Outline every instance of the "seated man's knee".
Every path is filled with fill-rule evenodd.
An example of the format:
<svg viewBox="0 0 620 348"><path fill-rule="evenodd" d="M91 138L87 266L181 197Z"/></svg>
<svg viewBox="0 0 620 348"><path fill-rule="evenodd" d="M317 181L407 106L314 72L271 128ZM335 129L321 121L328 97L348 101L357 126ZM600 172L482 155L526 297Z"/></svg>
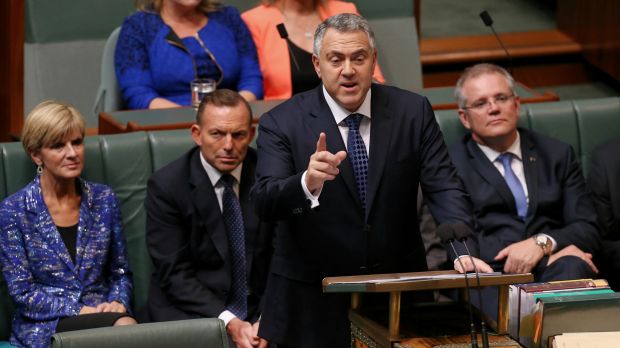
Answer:
<svg viewBox="0 0 620 348"><path fill-rule="evenodd" d="M559 258L554 262L546 267L539 281L544 281L567 280L574 279L591 278L596 275L585 261L578 257L572 255L568 255Z"/></svg>

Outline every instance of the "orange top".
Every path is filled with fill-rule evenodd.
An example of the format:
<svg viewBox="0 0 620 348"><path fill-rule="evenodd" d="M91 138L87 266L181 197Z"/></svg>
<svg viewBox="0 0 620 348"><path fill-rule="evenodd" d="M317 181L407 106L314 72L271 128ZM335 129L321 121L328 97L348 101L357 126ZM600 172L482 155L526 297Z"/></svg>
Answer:
<svg viewBox="0 0 620 348"><path fill-rule="evenodd" d="M242 17L249 29L256 44L260 67L263 76L264 90L264 99L289 99L292 95L291 66L286 40L281 38L275 26L284 22L284 18L278 7L262 4L243 13ZM322 1L319 7L319 16L323 20L333 15L343 13L358 13L355 4L336 0ZM384 79L377 64L373 76L375 80L384 83Z"/></svg>

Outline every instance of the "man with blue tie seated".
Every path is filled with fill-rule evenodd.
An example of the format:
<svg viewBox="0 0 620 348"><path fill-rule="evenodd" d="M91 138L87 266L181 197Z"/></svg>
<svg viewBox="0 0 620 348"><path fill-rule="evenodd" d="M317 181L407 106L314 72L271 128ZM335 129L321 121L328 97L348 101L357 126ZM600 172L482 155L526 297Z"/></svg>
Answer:
<svg viewBox="0 0 620 348"><path fill-rule="evenodd" d="M315 34L313 59L314 67L322 82L317 88L294 96L261 117L258 140L257 182L252 192L260 217L279 221L274 253L259 334L280 347L348 347L351 343L347 313L350 303L349 294L323 294L321 282L324 277L333 276L420 271L427 270L424 247L418 228L416 204L419 182L430 209L438 223L463 223L471 226L472 209L453 167L430 105L426 98L408 91L372 83L372 74L377 58L373 34L366 20L354 14L341 14L329 18L319 25ZM491 271L487 264L479 263L481 271ZM362 305L368 304L370 297L365 294Z"/></svg>
<svg viewBox="0 0 620 348"><path fill-rule="evenodd" d="M151 321L164 321L208 317L218 317L224 321L234 348L266 347L266 342L257 336L262 299L271 255L273 226L260 220L254 213L254 207L249 200L249 193L254 180L256 153L249 146L256 131L251 122L251 111L247 102L236 92L219 89L205 96L198 109L196 123L191 128L191 134L197 146L176 160L154 173L148 182L145 205L147 213L147 246L155 267L148 296L147 313Z"/></svg>
<svg viewBox="0 0 620 348"><path fill-rule="evenodd" d="M477 240L481 259L489 264L497 271L512 273L532 272L537 281L545 281L594 277L598 271L592 260L593 254L598 251L600 244L595 212L578 162L570 145L528 130L517 128L520 104L519 97L515 94L513 77L504 69L493 64L479 64L467 69L457 82L455 94L459 105L458 113L461 122L471 133L450 147L450 155L467 190L471 196L474 208Z"/></svg>

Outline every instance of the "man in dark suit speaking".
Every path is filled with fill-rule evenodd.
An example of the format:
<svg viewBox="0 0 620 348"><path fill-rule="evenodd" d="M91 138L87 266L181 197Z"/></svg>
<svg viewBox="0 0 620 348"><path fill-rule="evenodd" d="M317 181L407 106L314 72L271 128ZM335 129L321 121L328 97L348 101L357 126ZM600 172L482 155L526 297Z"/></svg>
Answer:
<svg viewBox="0 0 620 348"><path fill-rule="evenodd" d="M155 267L150 286L147 308L151 321L162 321L209 317L218 317L224 321L229 335L237 348L248 348L266 344L257 337L260 306L272 250L272 228L257 217L249 200L249 193L254 180L256 154L249 146L255 132L251 122L251 111L249 105L238 93L228 90L217 90L205 96L198 109L196 122L190 131L197 146L176 160L154 173L148 182L145 205L147 212L147 245Z"/></svg>
<svg viewBox="0 0 620 348"><path fill-rule="evenodd" d="M471 132L461 141L450 146L450 155L473 201L478 241L480 248L480 258L490 264L495 270L510 273L532 272L538 281L590 278L598 271L592 260L592 254L598 250L600 241L594 208L590 199L580 167L573 150L570 145L528 130L517 128L520 103L515 91L513 79L505 69L491 64L479 64L467 69L457 83L456 94L459 106L458 114L461 122Z"/></svg>
<svg viewBox="0 0 620 348"><path fill-rule="evenodd" d="M365 19L350 13L329 18L317 28L314 41L313 64L323 83L313 90L299 94L262 116L259 125L257 180L252 194L260 217L280 221L259 335L284 347L346 347L350 345L347 311L350 302L348 294L322 294L322 277L333 276L426 270L425 252L416 217L416 199L419 182L437 223L461 223L472 225L470 204L453 167L430 105L424 97L397 88L372 84L372 74L377 58L373 35Z"/></svg>

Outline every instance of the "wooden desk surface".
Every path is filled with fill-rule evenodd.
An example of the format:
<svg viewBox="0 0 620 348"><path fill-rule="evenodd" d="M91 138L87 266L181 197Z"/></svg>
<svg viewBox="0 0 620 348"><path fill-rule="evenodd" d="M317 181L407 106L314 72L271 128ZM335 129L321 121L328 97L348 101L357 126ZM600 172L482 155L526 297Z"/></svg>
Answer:
<svg viewBox="0 0 620 348"><path fill-rule="evenodd" d="M99 121L98 134L110 134L139 131L178 129L188 128L195 122L196 110L190 107L146 110L134 110L103 112L99 115ZM434 110L456 109L457 105L453 96L454 87L424 88L420 93L428 98ZM522 103L529 103L553 101L560 100L554 93L540 93L521 84L517 83L515 87ZM250 103L255 124L261 115L284 101L282 100L258 100Z"/></svg>
<svg viewBox="0 0 620 348"><path fill-rule="evenodd" d="M431 88L425 88L419 93L427 97L432 106L433 110L457 109L458 107L454 95L454 87L435 87ZM558 96L550 92L541 93L526 86L516 81L515 85L515 89L522 103L534 103L554 101L560 100Z"/></svg>
<svg viewBox="0 0 620 348"><path fill-rule="evenodd" d="M428 272L396 273L392 274L370 275L335 277L328 277L323 279L323 288L324 292L343 292L352 293L375 292L411 291L424 290L433 290L453 288L465 288L465 278L456 271L430 271ZM479 277L481 286L491 286L508 285L518 283L525 283L533 281L533 277L531 273L523 274L499 274ZM401 279L412 276L421 276L426 278L407 280L392 282L382 282L397 279ZM468 274L468 278L470 287L476 287L476 282L474 274ZM427 278L433 276L444 276L447 275L454 275L454 277L441 279Z"/></svg>
<svg viewBox="0 0 620 348"><path fill-rule="evenodd" d="M144 110L130 110L107 112L102 112L99 116L99 134L110 134L139 131L178 129L188 128L195 122L196 114L196 109L189 107L184 107L180 108L176 108ZM250 104L252 111L254 122L256 122L260 116L282 102L281 100L275 100L269 101L262 100L251 102Z"/></svg>

